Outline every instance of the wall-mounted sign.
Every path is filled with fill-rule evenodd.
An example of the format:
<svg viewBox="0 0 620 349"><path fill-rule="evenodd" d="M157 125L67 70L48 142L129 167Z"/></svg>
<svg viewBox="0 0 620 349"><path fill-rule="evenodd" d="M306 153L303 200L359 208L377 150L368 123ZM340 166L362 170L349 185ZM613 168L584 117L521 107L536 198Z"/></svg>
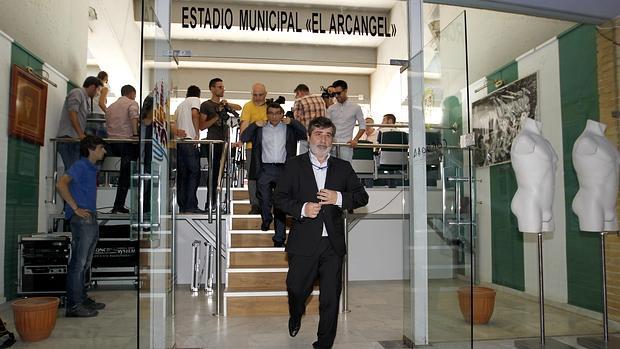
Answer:
<svg viewBox="0 0 620 349"><path fill-rule="evenodd" d="M388 15L365 13L339 13L323 11L319 12L256 9L207 7L195 6L182 6L180 10L180 21L182 28L201 29L211 29L230 30L234 28L244 31L261 32L289 32L300 33L305 32L344 35L355 35L377 37L394 37L397 32L396 24L390 24Z"/></svg>

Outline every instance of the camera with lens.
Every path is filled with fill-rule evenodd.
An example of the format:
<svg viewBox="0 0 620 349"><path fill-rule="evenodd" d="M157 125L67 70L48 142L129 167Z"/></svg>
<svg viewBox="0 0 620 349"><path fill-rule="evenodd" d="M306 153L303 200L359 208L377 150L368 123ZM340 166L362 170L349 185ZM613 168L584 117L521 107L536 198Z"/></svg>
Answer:
<svg viewBox="0 0 620 349"><path fill-rule="evenodd" d="M321 94L321 98L326 99L335 97L335 93L331 93L327 90L329 89L324 87L325 86L320 86Z"/></svg>
<svg viewBox="0 0 620 349"><path fill-rule="evenodd" d="M281 105L285 103L286 101L285 97L283 96L279 96L278 98L274 100L273 98L266 99L266 104L268 105L272 103L276 103Z"/></svg>
<svg viewBox="0 0 620 349"><path fill-rule="evenodd" d="M219 117L222 122L228 122L228 121L232 115L235 118L239 118L239 116L238 112L233 109L227 104L222 104L220 109L219 112Z"/></svg>

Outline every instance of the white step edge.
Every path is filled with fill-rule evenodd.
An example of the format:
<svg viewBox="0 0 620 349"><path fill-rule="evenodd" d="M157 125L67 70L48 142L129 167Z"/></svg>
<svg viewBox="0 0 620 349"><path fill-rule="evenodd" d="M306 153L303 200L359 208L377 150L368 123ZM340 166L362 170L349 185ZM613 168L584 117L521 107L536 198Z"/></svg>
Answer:
<svg viewBox="0 0 620 349"><path fill-rule="evenodd" d="M285 248L283 247L238 247L232 248L232 247L227 250L230 252L280 252L285 250Z"/></svg>
<svg viewBox="0 0 620 349"><path fill-rule="evenodd" d="M229 230L230 234L257 234L268 235L272 235L274 234L274 230L263 231L261 230Z"/></svg>
<svg viewBox="0 0 620 349"><path fill-rule="evenodd" d="M287 291L232 291L225 291L223 297L228 298L257 297L264 297L285 296L289 296ZM311 294L312 295L316 296L320 294L320 290L313 290Z"/></svg>
<svg viewBox="0 0 620 349"><path fill-rule="evenodd" d="M288 268L286 267L280 267L278 268L227 268L227 272L230 273L251 273L282 272L288 272Z"/></svg>
<svg viewBox="0 0 620 349"><path fill-rule="evenodd" d="M233 200L231 201L233 205L236 204L250 204L250 200L248 199L245 199L241 200Z"/></svg>
<svg viewBox="0 0 620 349"><path fill-rule="evenodd" d="M231 216L233 219L238 218L261 218L261 215L259 214L232 214Z"/></svg>
<svg viewBox="0 0 620 349"><path fill-rule="evenodd" d="M246 186L245 186L241 188L239 187L231 187L231 191L248 191L248 187Z"/></svg>

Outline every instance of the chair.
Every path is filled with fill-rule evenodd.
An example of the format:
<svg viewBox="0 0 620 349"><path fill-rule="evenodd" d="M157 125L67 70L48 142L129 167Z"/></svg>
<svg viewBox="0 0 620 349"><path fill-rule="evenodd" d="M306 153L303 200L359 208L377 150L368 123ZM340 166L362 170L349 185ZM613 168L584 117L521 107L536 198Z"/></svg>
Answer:
<svg viewBox="0 0 620 349"><path fill-rule="evenodd" d="M408 171L406 171L408 160L408 149L398 149L380 148L380 152L378 158L377 173L378 177L387 178L400 178ZM381 132L379 139L379 144L391 144L408 145L408 135L406 132L396 131Z"/></svg>
<svg viewBox="0 0 620 349"><path fill-rule="evenodd" d="M358 178L374 178L375 164L374 159L373 148L353 148L353 155L351 164L354 170L358 176ZM360 140L357 144L372 144L372 142L368 141Z"/></svg>

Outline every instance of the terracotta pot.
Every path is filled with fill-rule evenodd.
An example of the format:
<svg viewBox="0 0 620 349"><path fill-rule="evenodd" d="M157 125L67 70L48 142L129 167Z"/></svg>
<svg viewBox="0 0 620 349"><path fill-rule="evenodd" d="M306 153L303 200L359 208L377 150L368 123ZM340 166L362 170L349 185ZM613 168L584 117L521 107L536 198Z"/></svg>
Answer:
<svg viewBox="0 0 620 349"><path fill-rule="evenodd" d="M458 299L461 312L466 322L470 323L471 317L471 293L473 288L473 324L484 324L488 323L493 313L496 294L495 290L487 287L475 286L471 287L467 286L459 289L458 292Z"/></svg>
<svg viewBox="0 0 620 349"><path fill-rule="evenodd" d="M16 329L22 340L31 342L38 341L48 338L55 326L59 302L59 298L53 297L35 297L18 300L12 303L12 307L14 315L14 320Z"/></svg>

